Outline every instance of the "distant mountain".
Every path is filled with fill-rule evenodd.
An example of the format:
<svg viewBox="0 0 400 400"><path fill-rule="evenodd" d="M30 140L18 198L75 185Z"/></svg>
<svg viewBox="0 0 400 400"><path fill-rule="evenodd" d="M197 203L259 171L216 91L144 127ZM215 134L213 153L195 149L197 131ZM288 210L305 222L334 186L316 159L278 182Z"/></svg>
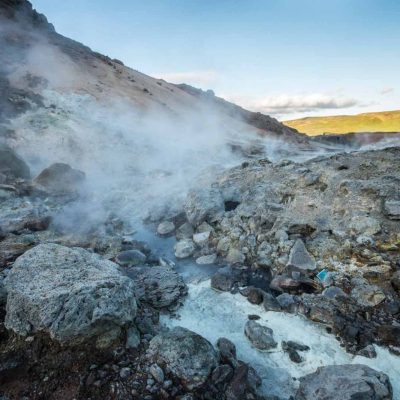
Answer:
<svg viewBox="0 0 400 400"><path fill-rule="evenodd" d="M357 114L359 115L346 115L319 117L308 117L294 120L282 121L286 125L308 135L313 136L324 134L340 134L362 132L400 132L400 109L394 111L376 112Z"/></svg>

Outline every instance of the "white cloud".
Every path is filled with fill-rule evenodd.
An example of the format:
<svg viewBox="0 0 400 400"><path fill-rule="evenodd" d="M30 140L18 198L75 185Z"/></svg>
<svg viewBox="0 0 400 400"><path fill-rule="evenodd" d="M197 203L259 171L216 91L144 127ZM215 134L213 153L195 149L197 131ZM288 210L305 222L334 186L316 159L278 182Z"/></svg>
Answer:
<svg viewBox="0 0 400 400"><path fill-rule="evenodd" d="M242 100L238 99L243 105L253 110L264 112L264 113L275 114L303 112L312 111L320 109L339 109L352 107L359 104L357 100L341 96L336 96L317 93L309 93L311 94L289 95L283 94L281 95L249 100Z"/></svg>
<svg viewBox="0 0 400 400"><path fill-rule="evenodd" d="M185 83L197 85L210 85L216 82L218 75L216 71L210 70L201 70L197 71L178 72L164 73L156 73L152 75L163 79L169 82L174 83Z"/></svg>
<svg viewBox="0 0 400 400"><path fill-rule="evenodd" d="M383 88L380 92L381 95L385 95L391 93L395 92L394 91L394 88L390 87L385 87L387 88Z"/></svg>

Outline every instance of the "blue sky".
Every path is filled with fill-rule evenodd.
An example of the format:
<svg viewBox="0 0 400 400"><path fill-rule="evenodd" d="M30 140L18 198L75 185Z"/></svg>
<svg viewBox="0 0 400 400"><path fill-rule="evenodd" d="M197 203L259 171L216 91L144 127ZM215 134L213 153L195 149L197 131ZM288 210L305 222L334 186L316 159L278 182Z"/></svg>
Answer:
<svg viewBox="0 0 400 400"><path fill-rule="evenodd" d="M400 0L145 0L67 0L32 0L33 6L46 15L60 33L77 40L100 52L121 60L127 65L142 72L174 82L185 82L204 89L211 88L220 96L233 100L249 108L271 114L281 119L288 119L311 115L351 114L361 112L400 109Z"/></svg>

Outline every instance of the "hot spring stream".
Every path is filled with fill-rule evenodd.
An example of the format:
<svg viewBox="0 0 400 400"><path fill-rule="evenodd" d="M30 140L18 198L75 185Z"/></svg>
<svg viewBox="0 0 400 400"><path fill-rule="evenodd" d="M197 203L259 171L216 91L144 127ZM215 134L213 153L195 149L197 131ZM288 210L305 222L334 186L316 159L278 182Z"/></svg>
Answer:
<svg viewBox="0 0 400 400"><path fill-rule="evenodd" d="M216 265L198 265L192 260L177 260L172 253L176 238L160 238L148 230L142 230L135 235L136 240L145 241L155 253L174 261L179 272L188 286L189 292L184 301L184 305L178 309L174 315L166 314L161 316L161 323L168 327L181 326L189 329L203 336L215 345L218 338L226 337L236 345L238 358L252 365L257 371L262 379L261 392L286 398L293 394L298 384L298 377L314 372L320 366L339 364L364 364L388 374L393 387L393 399L400 399L400 358L393 355L385 348L375 346L377 357L372 359L347 353L333 335L327 333L324 327L312 322L301 316L280 312L265 311L263 307L249 303L242 295L216 291L210 287L210 277L220 267ZM249 314L257 314L260 318L257 322L272 329L278 347L271 352L263 352L253 347L243 332ZM310 346L310 350L301 353L304 361L299 364L293 363L281 347L281 342L291 340Z"/></svg>

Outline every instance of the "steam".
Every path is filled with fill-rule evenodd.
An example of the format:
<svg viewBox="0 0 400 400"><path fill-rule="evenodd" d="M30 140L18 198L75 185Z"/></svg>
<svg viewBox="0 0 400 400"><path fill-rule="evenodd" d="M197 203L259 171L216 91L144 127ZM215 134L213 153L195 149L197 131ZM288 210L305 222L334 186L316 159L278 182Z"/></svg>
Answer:
<svg viewBox="0 0 400 400"><path fill-rule="evenodd" d="M63 162L85 172L87 176L86 197L57 217L58 221L72 230L90 229L113 214L134 226L150 214L154 217L167 218L180 211L188 189L198 185L209 185L224 169L236 165L252 154L274 160L281 158L309 158L321 154L321 150L304 154L290 144L277 139L261 138L248 131L249 127L206 101L197 101L187 94L174 92L174 88L139 73L111 64L112 68L76 43L32 31L22 31L15 25L7 23L0 27L0 52L7 55L5 66L0 72L14 87L40 94L44 107L35 107L10 121L8 128L16 132L8 141L29 164L34 175L54 162ZM67 48L68 54L58 44L60 39ZM137 82L127 90L124 86ZM123 75L125 80L117 78Z"/></svg>

